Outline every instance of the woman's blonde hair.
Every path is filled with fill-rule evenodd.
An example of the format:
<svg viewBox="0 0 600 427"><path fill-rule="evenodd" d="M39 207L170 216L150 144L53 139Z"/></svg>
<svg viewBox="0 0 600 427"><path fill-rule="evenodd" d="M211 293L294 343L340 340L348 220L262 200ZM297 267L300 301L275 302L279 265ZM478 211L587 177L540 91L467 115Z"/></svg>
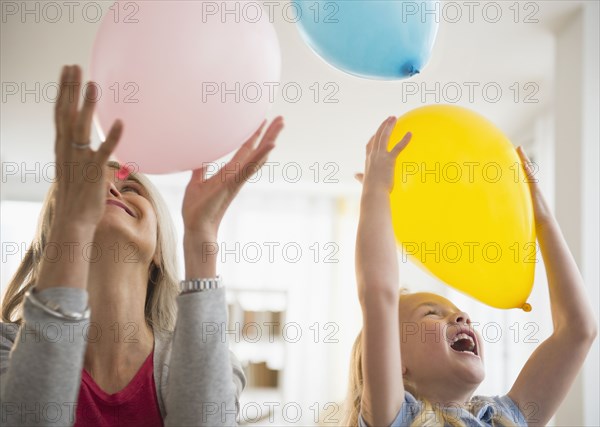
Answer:
<svg viewBox="0 0 600 427"><path fill-rule="evenodd" d="M358 426L358 418L360 413L364 379L363 381L362 360L363 348L362 333L362 329L356 338L352 348L350 363L349 382L347 395L344 405L344 413L340 425L345 426ZM447 426L460 427L466 427L465 424L450 412L443 410L418 394L415 385L403 377L404 389L409 392L418 400L423 404L422 408L415 418L410 427L430 426L441 427ZM512 422L504 416L497 416L492 421L492 426L496 425L501 426L515 426ZM400 298L409 292L403 288L400 294Z"/></svg>
<svg viewBox="0 0 600 427"><path fill-rule="evenodd" d="M143 174L132 173L129 178L135 180L146 189L149 200L154 209L157 219L157 248L159 259L158 265L155 261L150 262L145 305L145 320L155 333L170 332L174 330L177 310L176 298L179 293L176 253L176 242L174 228L170 215L165 203L155 187ZM51 186L45 198L39 218L35 236L17 270L9 282L2 302L1 317L3 322L10 322L21 325L22 319L22 306L25 292L33 287L38 279L38 272L42 255L47 244L55 209L55 198L57 187L56 181ZM108 166L119 171L120 166L117 162L109 161Z"/></svg>

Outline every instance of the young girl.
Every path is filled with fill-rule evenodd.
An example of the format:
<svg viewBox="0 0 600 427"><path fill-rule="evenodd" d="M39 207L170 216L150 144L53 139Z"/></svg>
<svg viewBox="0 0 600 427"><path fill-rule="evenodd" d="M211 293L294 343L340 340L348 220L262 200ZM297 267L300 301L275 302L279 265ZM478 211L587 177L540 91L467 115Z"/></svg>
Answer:
<svg viewBox="0 0 600 427"><path fill-rule="evenodd" d="M545 425L560 405L580 369L597 334L597 326L578 270L557 223L540 192L530 171L526 166L533 202L537 235L547 271L554 332L531 356L507 395L492 397L471 397L484 378L484 357L483 340L472 328L469 316L443 297L431 293L400 294L397 257L390 210L389 194L393 188L396 158L411 140L408 133L389 153L386 145L397 120L393 116L383 122L368 144L365 173L357 175L363 186L356 250L356 269L358 293L363 313L363 328L354 345L345 425L382 426L454 425L460 426L515 425ZM530 162L522 150L517 149L523 164L527 166Z"/></svg>

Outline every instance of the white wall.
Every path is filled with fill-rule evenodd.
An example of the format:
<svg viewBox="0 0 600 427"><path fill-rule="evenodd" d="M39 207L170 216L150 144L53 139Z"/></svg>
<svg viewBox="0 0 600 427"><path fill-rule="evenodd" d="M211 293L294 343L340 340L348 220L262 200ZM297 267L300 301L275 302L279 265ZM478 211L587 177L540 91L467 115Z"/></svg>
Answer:
<svg viewBox="0 0 600 427"><path fill-rule="evenodd" d="M582 121L583 125L582 138L583 142L582 155L582 170L583 180L582 185L583 199L582 232L584 236L582 248L582 273L587 286L587 290L594 307L596 319L600 319L599 310L599 301L600 269L599 265L600 249L600 215L599 186L600 178L598 162L600 158L600 10L599 2L586 2L583 12L583 77L584 87ZM600 425L600 407L597 402L600 395L600 363L599 340L597 339L593 346L583 371L583 412L585 425Z"/></svg>
<svg viewBox="0 0 600 427"><path fill-rule="evenodd" d="M556 185L555 198L556 215L568 244L581 271L598 318L598 287L599 283L598 264L598 223L598 183L599 107L598 65L600 48L598 29L600 25L597 2L586 2L583 7L557 31L556 80L556 90L554 106L555 128L555 153L556 163L554 176ZM599 425L598 398L599 394L598 345L597 339L584 367L556 416L556 425Z"/></svg>

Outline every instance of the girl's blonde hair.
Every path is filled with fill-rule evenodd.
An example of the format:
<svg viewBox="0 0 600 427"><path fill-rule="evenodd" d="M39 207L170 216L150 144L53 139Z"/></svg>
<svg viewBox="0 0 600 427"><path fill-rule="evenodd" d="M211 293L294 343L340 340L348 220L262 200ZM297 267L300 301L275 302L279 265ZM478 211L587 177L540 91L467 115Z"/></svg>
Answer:
<svg viewBox="0 0 600 427"><path fill-rule="evenodd" d="M155 333L172 332L175 326L177 308L176 303L176 298L179 293L178 286L178 277L176 253L176 242L174 228L170 215L165 203L155 187L143 174L132 173L129 178L138 182L146 189L149 200L154 209L157 219L157 249L159 257L158 265L154 261L150 262L145 305L145 320ZM57 186L56 181L51 186L45 198L39 218L35 236L17 270L8 284L3 300L1 310L1 318L3 322L10 322L22 325L22 307L25 292L33 287L38 279L38 272L42 255L47 244L51 225L54 217ZM108 166L119 171L120 166L117 162L109 161Z"/></svg>
<svg viewBox="0 0 600 427"><path fill-rule="evenodd" d="M363 352L362 331L361 329L353 345L352 349L350 362L349 385L346 400L344 403L344 414L340 425L347 426L358 426L358 418L360 413L363 388L362 356ZM441 427L447 426L460 427L466 427L465 424L456 417L450 412L442 410L439 406L435 405L418 395L415 385L403 377L404 389L409 392L418 400L423 404L422 408L415 418L410 427L430 426ZM492 422L492 426L496 425L501 426L514 426L515 424L503 416L496 416ZM408 293L405 289L401 289L400 297Z"/></svg>

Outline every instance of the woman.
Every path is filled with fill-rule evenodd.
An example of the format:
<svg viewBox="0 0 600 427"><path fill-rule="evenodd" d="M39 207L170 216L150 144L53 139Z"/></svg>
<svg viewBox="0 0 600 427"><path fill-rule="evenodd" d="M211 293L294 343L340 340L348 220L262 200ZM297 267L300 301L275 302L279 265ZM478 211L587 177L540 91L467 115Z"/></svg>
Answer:
<svg viewBox="0 0 600 427"><path fill-rule="evenodd" d="M87 85L84 106L77 111L81 77L79 66L64 66L55 113L57 134L55 152L61 175L48 194L42 211L37 237L7 289L3 303L0 335L1 419L7 425L168 425L236 425L237 399L245 383L242 369L219 332L226 324L225 292L216 273L216 256L213 250L221 218L246 179L263 165L284 123L280 116L269 127L258 146L254 147L264 125L242 146L228 165L245 174L220 173L206 180L203 169L194 170L183 200L185 279L178 285L173 231L164 203L148 180L140 174L123 175L117 163L107 163L120 137L124 125L117 120L97 152L88 148L96 92L95 85ZM101 176L92 176L94 170L102 171Z"/></svg>

